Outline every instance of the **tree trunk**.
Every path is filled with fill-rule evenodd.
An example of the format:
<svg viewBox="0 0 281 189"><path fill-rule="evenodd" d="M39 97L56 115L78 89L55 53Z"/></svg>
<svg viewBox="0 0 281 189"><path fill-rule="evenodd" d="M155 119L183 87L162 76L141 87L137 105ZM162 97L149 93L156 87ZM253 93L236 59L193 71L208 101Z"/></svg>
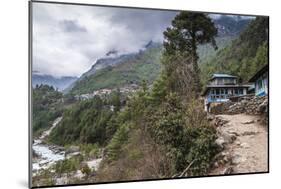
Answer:
<svg viewBox="0 0 281 189"><path fill-rule="evenodd" d="M192 39L193 39L192 42L192 60L193 70L192 74L194 81L194 89L196 97L198 97L200 94L201 90L200 75L200 71L198 66L198 62L197 49L196 43L195 34L193 34Z"/></svg>

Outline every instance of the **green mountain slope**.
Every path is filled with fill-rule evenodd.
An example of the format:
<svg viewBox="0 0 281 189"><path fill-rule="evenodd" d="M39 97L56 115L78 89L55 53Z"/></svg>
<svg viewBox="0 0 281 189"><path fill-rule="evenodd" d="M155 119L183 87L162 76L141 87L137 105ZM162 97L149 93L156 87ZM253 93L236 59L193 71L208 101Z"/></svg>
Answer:
<svg viewBox="0 0 281 189"><path fill-rule="evenodd" d="M239 16L236 16L232 17L223 15L219 18L213 20L214 23L218 31L218 36L215 38L218 49L219 50L224 48L232 42L232 40L236 39L242 31L244 31L252 19L251 18L243 19ZM199 64L201 63L205 63L206 62L215 56L217 51L215 51L213 47L209 44L203 44L205 45L200 45L198 46Z"/></svg>
<svg viewBox="0 0 281 189"><path fill-rule="evenodd" d="M258 17L250 23L246 29L242 32L238 38L234 40L228 45L224 48L218 51L214 57L210 59L206 59L204 63L200 64L201 68L201 80L204 86L206 85L208 78L214 73L226 73L235 75L239 76L242 81L245 82L258 70L264 65L268 63L268 18L264 17Z"/></svg>
<svg viewBox="0 0 281 189"><path fill-rule="evenodd" d="M232 41L238 37L238 36L233 35L229 35L227 36L223 36L217 37L215 38L218 49L216 51L210 44L206 44L198 46L198 50L197 51L199 58L199 64L204 63L205 63L209 60L215 57L218 50L222 49L229 45Z"/></svg>
<svg viewBox="0 0 281 189"><path fill-rule="evenodd" d="M115 88L125 86L131 84L135 84L139 85L145 79L148 83L152 83L159 74L161 69L160 63L161 51L162 47L159 45L157 45L139 52L140 53L135 54L132 58L126 59L121 63L115 66L109 66L102 69L97 70L94 74L87 76L80 80L76 82L70 92L73 94L77 94L90 93L96 90L107 88Z"/></svg>

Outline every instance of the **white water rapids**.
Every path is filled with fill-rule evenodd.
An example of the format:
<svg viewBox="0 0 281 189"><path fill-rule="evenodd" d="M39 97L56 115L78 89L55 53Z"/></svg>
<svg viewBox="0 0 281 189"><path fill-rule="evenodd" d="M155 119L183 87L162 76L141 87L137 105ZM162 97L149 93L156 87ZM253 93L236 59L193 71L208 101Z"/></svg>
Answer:
<svg viewBox="0 0 281 189"><path fill-rule="evenodd" d="M65 151L61 150L61 148L57 146L52 145L54 146L48 145L43 143L43 139L45 139L57 125L60 121L61 121L62 117L58 117L53 123L52 127L48 130L44 132L43 133L39 138L40 139L35 139L33 144L32 148L37 155L39 156L38 158L34 158L33 165L33 171L36 171L42 169L46 169L48 168L57 161L65 159Z"/></svg>
<svg viewBox="0 0 281 189"><path fill-rule="evenodd" d="M57 126L62 119L62 117L58 117L53 123L51 128L44 132L42 134L39 138L40 139L34 139L34 141L32 147L33 151L39 156L35 158L33 158L32 169L34 174L36 175L38 171L43 169L47 169L58 161L63 160L67 158L67 159L81 152L76 152L66 155L66 153L63 147L48 144L44 143L44 139L49 136L49 135L53 129ZM102 160L102 158L96 158L98 159L93 159L85 162L91 169L96 170L98 169L99 165Z"/></svg>

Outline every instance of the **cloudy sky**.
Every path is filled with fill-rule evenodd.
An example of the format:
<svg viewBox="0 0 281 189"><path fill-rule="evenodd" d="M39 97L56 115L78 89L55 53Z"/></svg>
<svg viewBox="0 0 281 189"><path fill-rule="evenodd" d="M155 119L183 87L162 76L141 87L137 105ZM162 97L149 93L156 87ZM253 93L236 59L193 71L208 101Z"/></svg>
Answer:
<svg viewBox="0 0 281 189"><path fill-rule="evenodd" d="M44 74L48 74L59 77L62 76L79 76L86 71L95 63L96 59L103 57L109 50L117 50L121 53L136 52L151 40L156 41L163 41L162 32L169 26L171 21L178 12L119 8L67 5L40 3L33 3L33 70Z"/></svg>
<svg viewBox="0 0 281 189"><path fill-rule="evenodd" d="M158 42L163 42L163 31L170 25L171 21L178 12L173 11L134 9L105 7L83 6L59 4L41 3L37 3L33 2L33 70L43 74L49 74L57 77L66 76L79 76L89 69L90 69L97 59L104 57L107 52L111 50L116 50L121 54L123 53L136 52L151 40ZM212 15L212 17L218 17L218 15Z"/></svg>

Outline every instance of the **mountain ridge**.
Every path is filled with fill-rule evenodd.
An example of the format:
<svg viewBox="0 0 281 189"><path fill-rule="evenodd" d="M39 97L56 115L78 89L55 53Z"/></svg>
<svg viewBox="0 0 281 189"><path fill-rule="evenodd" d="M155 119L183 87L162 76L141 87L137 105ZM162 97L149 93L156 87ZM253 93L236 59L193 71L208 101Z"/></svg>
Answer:
<svg viewBox="0 0 281 189"><path fill-rule="evenodd" d="M74 83L68 88L68 92L77 94L93 92L93 90L96 90L104 88L121 87L126 85L135 84L140 84L142 80L146 80L150 83L160 72L160 60L162 45L159 43L152 42L144 48L139 50L137 53L130 53L121 55L116 58L104 58L97 60L97 62Z"/></svg>
<svg viewBox="0 0 281 189"><path fill-rule="evenodd" d="M65 76L59 77L57 78L51 75L46 74L42 74L36 71L32 73L32 86L33 88L37 86L36 85L46 84L52 86L60 91L62 91L67 87L78 79L78 77L69 76Z"/></svg>

